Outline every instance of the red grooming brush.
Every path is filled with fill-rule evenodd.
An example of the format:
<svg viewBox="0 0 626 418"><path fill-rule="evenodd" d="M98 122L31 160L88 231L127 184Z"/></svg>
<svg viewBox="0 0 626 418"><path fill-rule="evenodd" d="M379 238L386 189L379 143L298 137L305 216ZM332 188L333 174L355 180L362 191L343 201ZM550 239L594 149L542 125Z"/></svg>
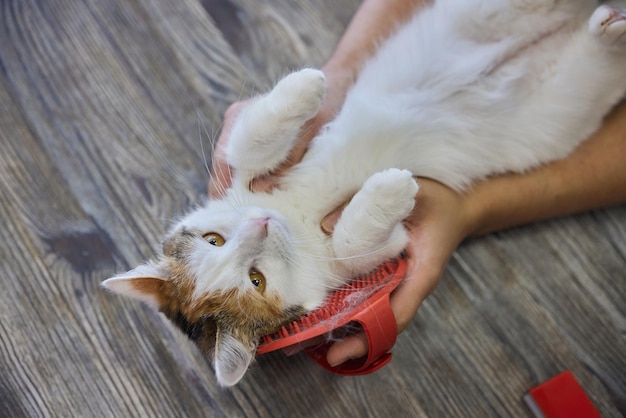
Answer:
<svg viewBox="0 0 626 418"><path fill-rule="evenodd" d="M330 342L306 348L307 354L329 371L342 375L362 375L372 373L387 364L391 359L390 349L395 343L397 335L396 321L390 306L390 294L402 280L406 271L406 262L403 258L387 262L371 273L359 277L329 295L323 305L299 319L285 326L274 334L263 337L256 353L261 354L304 343L322 335L330 336L331 332L353 321L358 322L362 327L367 337L369 348L368 356L363 359L352 360L333 368L326 362L326 354L331 344Z"/></svg>

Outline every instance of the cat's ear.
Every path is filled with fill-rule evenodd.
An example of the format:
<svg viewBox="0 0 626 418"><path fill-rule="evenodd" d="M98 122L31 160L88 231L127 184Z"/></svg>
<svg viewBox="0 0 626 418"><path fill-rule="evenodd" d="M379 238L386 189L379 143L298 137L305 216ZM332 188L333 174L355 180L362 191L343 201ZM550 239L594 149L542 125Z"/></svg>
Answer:
<svg viewBox="0 0 626 418"><path fill-rule="evenodd" d="M241 341L230 333L222 330L218 329L216 336L215 355L214 364L216 376L219 384L223 386L232 386L239 382L247 370L256 353L257 343L246 343Z"/></svg>
<svg viewBox="0 0 626 418"><path fill-rule="evenodd" d="M106 280L101 283L103 287L115 293L145 302L152 307L158 310L162 304L163 296L163 288L166 282L166 275L164 270L157 265L149 263L138 267L125 273L120 274Z"/></svg>

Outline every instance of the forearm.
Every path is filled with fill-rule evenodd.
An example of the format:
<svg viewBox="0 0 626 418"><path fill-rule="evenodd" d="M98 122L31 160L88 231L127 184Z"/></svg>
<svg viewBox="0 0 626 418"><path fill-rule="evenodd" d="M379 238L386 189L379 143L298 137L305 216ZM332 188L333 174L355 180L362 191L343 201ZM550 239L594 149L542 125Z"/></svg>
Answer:
<svg viewBox="0 0 626 418"><path fill-rule="evenodd" d="M340 72L352 76L356 74L365 60L373 54L380 41L389 36L400 24L411 16L419 8L429 4L431 0L365 0L355 14L331 57L323 68L333 72Z"/></svg>
<svg viewBox="0 0 626 418"><path fill-rule="evenodd" d="M626 202L626 102L623 102L608 116L600 129L565 159L551 163L529 173L520 175L508 175L492 178L478 184L467 194L467 201L472 220L468 235L479 235L539 220L575 213Z"/></svg>

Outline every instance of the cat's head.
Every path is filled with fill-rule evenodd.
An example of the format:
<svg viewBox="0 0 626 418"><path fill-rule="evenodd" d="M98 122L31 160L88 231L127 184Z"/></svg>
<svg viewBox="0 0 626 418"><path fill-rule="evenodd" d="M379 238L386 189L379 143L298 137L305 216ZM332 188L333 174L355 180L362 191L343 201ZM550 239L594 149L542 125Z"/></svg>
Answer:
<svg viewBox="0 0 626 418"><path fill-rule="evenodd" d="M213 362L219 384L230 387L241 379L254 357L259 338L278 329L281 325L294 319L303 313L310 294L306 288L306 280L300 280L303 266L297 260L285 219L275 211L257 208L233 208L221 203L209 202L208 206L192 212L174 227L163 242L163 254L156 260L104 281L103 286L114 292L140 300L161 311L195 342L204 355Z"/></svg>

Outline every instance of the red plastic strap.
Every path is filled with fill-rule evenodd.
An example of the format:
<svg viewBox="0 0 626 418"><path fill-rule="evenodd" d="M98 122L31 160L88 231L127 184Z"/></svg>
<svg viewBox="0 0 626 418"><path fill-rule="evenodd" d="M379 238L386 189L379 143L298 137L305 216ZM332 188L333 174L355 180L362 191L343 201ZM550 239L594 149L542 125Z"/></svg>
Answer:
<svg viewBox="0 0 626 418"><path fill-rule="evenodd" d="M352 320L360 323L367 337L369 350L367 357L348 361L334 368L326 361L326 355L332 343L307 349L307 354L323 367L334 373L348 376L365 375L376 371L388 363L392 356L389 351L395 343L397 336L397 327L395 317L390 305L390 293L382 292L367 301L368 307L354 316Z"/></svg>

